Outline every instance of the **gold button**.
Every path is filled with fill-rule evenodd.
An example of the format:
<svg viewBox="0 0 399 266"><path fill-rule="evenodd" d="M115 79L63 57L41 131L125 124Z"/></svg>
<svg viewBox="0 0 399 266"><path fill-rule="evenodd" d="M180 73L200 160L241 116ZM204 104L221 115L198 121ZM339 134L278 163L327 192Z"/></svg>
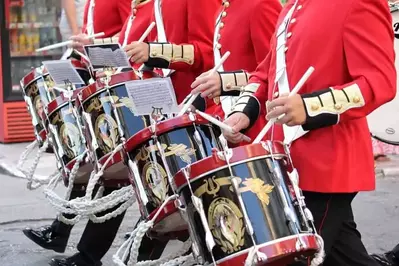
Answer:
<svg viewBox="0 0 399 266"><path fill-rule="evenodd" d="M288 47L285 47L284 51L287 52L288 51Z"/></svg>
<svg viewBox="0 0 399 266"><path fill-rule="evenodd" d="M219 27L219 28L223 28L224 27L224 23L222 22L220 22Z"/></svg>
<svg viewBox="0 0 399 266"><path fill-rule="evenodd" d="M189 61L188 59L188 64L192 64L193 62L194 61L190 59Z"/></svg>
<svg viewBox="0 0 399 266"><path fill-rule="evenodd" d="M292 36L292 32L290 32L287 34L287 38L290 38Z"/></svg>
<svg viewBox="0 0 399 266"><path fill-rule="evenodd" d="M279 96L279 92L275 92L273 96L275 98L277 98Z"/></svg>
<svg viewBox="0 0 399 266"><path fill-rule="evenodd" d="M342 109L343 105L341 104L335 104L334 108L337 110L338 110Z"/></svg>
<svg viewBox="0 0 399 266"><path fill-rule="evenodd" d="M157 52L153 52L152 51L151 56L155 57L153 56L157 56Z"/></svg>
<svg viewBox="0 0 399 266"><path fill-rule="evenodd" d="M296 21L296 19L294 18L292 18L290 23L295 23Z"/></svg>
<svg viewBox="0 0 399 266"><path fill-rule="evenodd" d="M217 45L217 49L221 49L222 46L219 42Z"/></svg>
<svg viewBox="0 0 399 266"><path fill-rule="evenodd" d="M297 10L303 9L301 8L304 6L300 5L297 7Z"/></svg>
<svg viewBox="0 0 399 266"><path fill-rule="evenodd" d="M222 11L222 17L226 17L227 13L225 10L223 13Z"/></svg>
<svg viewBox="0 0 399 266"><path fill-rule="evenodd" d="M232 88L232 84L230 83L229 82L226 86L226 89L231 89Z"/></svg>
<svg viewBox="0 0 399 266"><path fill-rule="evenodd" d="M311 105L311 110L313 111L317 111L319 109L319 105L314 103L312 104Z"/></svg>
<svg viewBox="0 0 399 266"><path fill-rule="evenodd" d="M353 102L357 104L358 103L360 102L360 97L356 96L353 97Z"/></svg>
<svg viewBox="0 0 399 266"><path fill-rule="evenodd" d="M225 7L229 7L230 5L231 4L227 1L223 3Z"/></svg>

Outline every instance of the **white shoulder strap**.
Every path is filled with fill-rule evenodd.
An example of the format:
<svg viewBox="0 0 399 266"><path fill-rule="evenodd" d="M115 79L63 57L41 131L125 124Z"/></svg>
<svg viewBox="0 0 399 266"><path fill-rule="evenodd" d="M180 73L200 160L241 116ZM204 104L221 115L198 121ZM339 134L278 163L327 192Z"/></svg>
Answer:
<svg viewBox="0 0 399 266"><path fill-rule="evenodd" d="M89 4L87 20L86 27L86 33L87 35L91 35L95 34L94 29L94 16L95 0L89 0Z"/></svg>
<svg viewBox="0 0 399 266"><path fill-rule="evenodd" d="M161 10L162 1L160 0L155 0L154 3L154 11L156 23L157 31L157 38L158 42L167 42L167 40L164 25L162 15L162 8ZM164 77L166 77L170 75L172 71L169 69L162 69L162 71L164 75Z"/></svg>
<svg viewBox="0 0 399 266"><path fill-rule="evenodd" d="M286 46L287 34L287 29L298 2L298 0L289 11L283 21L278 28L276 34L277 41L276 50L276 76L275 81L278 85L279 95L290 92L288 77L286 66L285 50ZM290 127L286 125L283 125L284 137L284 143L288 144L299 138L307 133L303 130L301 126L296 126Z"/></svg>

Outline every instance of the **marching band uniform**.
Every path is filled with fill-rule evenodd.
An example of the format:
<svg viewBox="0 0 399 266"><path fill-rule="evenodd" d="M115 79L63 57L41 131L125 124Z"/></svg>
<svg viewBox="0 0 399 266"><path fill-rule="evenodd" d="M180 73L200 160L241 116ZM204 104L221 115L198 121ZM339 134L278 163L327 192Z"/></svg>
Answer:
<svg viewBox="0 0 399 266"><path fill-rule="evenodd" d="M247 84L249 73L253 72L266 56L269 50L269 42L274 31L278 16L282 8L281 3L277 0L255 0L250 2L243 0L224 0L218 17L217 18L214 36L214 60L216 65L223 54L228 51L232 52L230 56L218 71L221 86L220 91L221 96L219 101L216 97L215 101L220 103L214 113L223 118L230 113L235 96L239 96L242 88ZM265 118L262 114L251 129L247 134L250 138L254 138L265 124Z"/></svg>
<svg viewBox="0 0 399 266"><path fill-rule="evenodd" d="M74 265L81 266L86 266L101 265L101 259L106 253L111 246L116 235L125 213L123 213L102 223L95 223L89 221L78 245L79 252L70 258L60 259L52 259L50 265L57 266L70 266ZM84 19L84 26L82 31L90 35L94 32L105 32L104 39L100 40L101 43L113 41L112 37L119 33L127 17L129 16L131 8L131 0L108 1L102 0L97 0L94 6L94 0L89 0L86 4ZM73 225L66 224L56 219L51 226L47 226L39 229L24 229L24 234L33 241L44 248L53 250L61 253L65 251L71 230ZM74 185L70 199L85 196L85 187L81 185ZM119 188L105 186L103 195L105 196ZM67 214L63 215L68 219L74 218L74 215ZM99 214L101 216L113 211L113 209ZM129 185L128 180L125 185ZM90 7L94 8L90 11ZM92 19L93 23L89 23Z"/></svg>
<svg viewBox="0 0 399 266"><path fill-rule="evenodd" d="M149 52L149 58L145 65L152 67L175 70L175 72L170 76L176 93L177 102L181 103L190 92L190 85L199 74L213 67L212 41L214 24L217 11L221 0L162 0L162 4L159 8L160 0L154 0L154 15L152 21L156 21L157 25L157 36L153 33L149 35ZM160 19L162 22L158 23L156 14L160 14ZM164 27L160 27L162 23ZM159 41L155 42L156 38Z"/></svg>
<svg viewBox="0 0 399 266"><path fill-rule="evenodd" d="M291 122L291 127L276 125L274 129L274 138L278 140L298 138L291 144L290 152L293 162L299 173L299 185L304 192L305 200L314 217L316 226L325 242L326 259L323 265L377 265L368 255L363 245L353 217L351 203L357 192L375 190L375 179L372 149L366 116L379 106L393 99L396 93L396 73L394 62L393 37L391 16L386 0L339 0L330 2L310 0L290 0L279 17L276 35L271 39L271 51L250 79L246 90L254 91L256 95L244 94L237 101L233 113L225 122L231 124L244 114L249 118L249 125L253 124L268 98L271 102L269 114L279 112L292 114L296 119L303 114L303 122ZM300 91L300 96L276 99L276 95L287 92L286 88L293 88L310 66L314 66L315 71ZM290 104L297 100L301 104L283 106L277 102ZM246 122L241 122L236 130L247 126ZM300 131L303 136L295 135Z"/></svg>

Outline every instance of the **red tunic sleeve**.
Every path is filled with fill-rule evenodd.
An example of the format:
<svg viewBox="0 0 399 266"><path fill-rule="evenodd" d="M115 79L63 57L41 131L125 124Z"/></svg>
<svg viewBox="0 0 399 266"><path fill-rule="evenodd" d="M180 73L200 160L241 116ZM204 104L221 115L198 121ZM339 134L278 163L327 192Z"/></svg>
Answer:
<svg viewBox="0 0 399 266"><path fill-rule="evenodd" d="M213 34L216 18L216 14L220 6L221 2L220 0L191 0L187 2L187 43L150 43L150 47L149 60L146 65L157 67L172 69L182 71L198 71L202 72L205 69L209 69L213 67Z"/></svg>
<svg viewBox="0 0 399 266"><path fill-rule="evenodd" d="M353 1L350 14L346 19L343 30L343 45L348 74L351 78L349 83L341 84L335 84L327 89L302 96L304 100L307 113L307 121L303 128L308 129L314 129L347 121L353 119L364 117L383 104L392 100L396 94L396 81L395 56L393 44L392 18L386 0L376 0L372 1Z"/></svg>
<svg viewBox="0 0 399 266"><path fill-rule="evenodd" d="M250 127L254 124L260 114L261 108L265 108L265 103L268 95L267 91L268 85L268 75L271 57L270 51L268 54L251 75L247 86L244 87L244 91L242 92L235 105L233 111L230 115L236 112L241 112L248 116L250 120Z"/></svg>
<svg viewBox="0 0 399 266"><path fill-rule="evenodd" d="M256 61L258 65L264 60L266 56L270 49L270 36L273 36L275 29L278 17L282 9L281 3L277 0L270 0L266 1L258 1L258 3L253 10L253 14L251 15L250 26L250 30L252 42L254 48Z"/></svg>

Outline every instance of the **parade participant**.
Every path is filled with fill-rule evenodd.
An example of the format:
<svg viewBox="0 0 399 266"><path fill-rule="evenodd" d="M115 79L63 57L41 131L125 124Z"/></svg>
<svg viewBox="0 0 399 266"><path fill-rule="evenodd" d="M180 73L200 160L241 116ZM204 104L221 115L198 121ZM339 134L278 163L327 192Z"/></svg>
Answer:
<svg viewBox="0 0 399 266"><path fill-rule="evenodd" d="M103 223L94 223L89 221L85 229L78 247L79 252L69 258L61 259L52 259L51 265L67 266L72 265L84 266L101 265L100 261L110 247L115 237L124 216L124 212L116 217L108 220ZM108 1L104 0L96 0L94 8L90 9L95 0L91 0L86 3L83 32L90 34L94 32L105 32L104 39L99 42L107 41L119 33L131 10L131 0ZM37 229L32 229L28 228L23 231L26 236L45 249L50 249L61 253L65 251L73 225L67 224L56 219L52 225ZM70 199L85 196L85 187L76 184L73 188ZM82 45L86 44L81 37L86 35L83 34L78 36L72 37L74 41L73 47L82 49ZM103 195L106 196L118 188L116 187L105 187ZM117 208L115 208L99 214L98 215L102 216ZM73 219L74 215L64 214L67 219Z"/></svg>
<svg viewBox="0 0 399 266"><path fill-rule="evenodd" d="M85 3L85 0L62 0L62 11L59 26L60 31L62 38L64 41L68 40L71 36L80 34L83 24L83 19Z"/></svg>
<svg viewBox="0 0 399 266"><path fill-rule="evenodd" d="M254 71L256 68L266 56L269 50L269 42L274 31L278 16L282 8L279 0L255 0L250 2L243 0L224 0L222 9L217 19L214 36L214 56L215 64L219 61L222 55L229 51L231 52L231 56L215 74L209 76L209 71L202 74L197 78L191 86L193 89L192 94L201 93L202 97L214 98L218 103L220 95L220 104L216 110L216 114L223 118L230 113L234 101L240 93L243 86L247 85L249 73ZM251 138L255 138L258 133L265 124L265 119L263 114L247 134Z"/></svg>
<svg viewBox="0 0 399 266"><path fill-rule="evenodd" d="M181 103L190 92L190 85L198 75L212 68L213 64L212 43L214 25L218 9L220 6L220 0L199 0L195 1L187 0L162 0L162 7L159 0L154 0L154 15L153 20L157 25L157 36L150 34L149 40L158 42L141 43L133 42L125 47L128 56L131 56L131 61L137 64L145 63L145 66L174 70L171 78L175 91L177 102ZM165 70L165 74L171 73Z"/></svg>
<svg viewBox="0 0 399 266"><path fill-rule="evenodd" d="M279 19L276 33L271 41L271 51L252 76L244 90L254 91L256 95L242 94L236 103L233 112L225 122L237 132L251 126L257 118L260 110L269 98L267 120L278 118L275 127L271 129L273 139L292 141L290 150L293 162L299 173L299 184L304 193L306 204L313 214L316 228L323 238L326 255L323 266L379 265L367 253L355 224L351 203L359 191L375 190L375 180L371 142L366 117L373 110L394 98L396 93L396 72L394 62L395 58L393 44L392 20L386 0L340 0L329 2L298 0L290 0L284 8ZM288 97L286 93L293 88L310 66L315 68L314 73L301 89L299 94ZM241 141L241 134L224 132L227 139L233 142ZM328 30L323 25L332 25ZM301 136L295 133L301 132Z"/></svg>

